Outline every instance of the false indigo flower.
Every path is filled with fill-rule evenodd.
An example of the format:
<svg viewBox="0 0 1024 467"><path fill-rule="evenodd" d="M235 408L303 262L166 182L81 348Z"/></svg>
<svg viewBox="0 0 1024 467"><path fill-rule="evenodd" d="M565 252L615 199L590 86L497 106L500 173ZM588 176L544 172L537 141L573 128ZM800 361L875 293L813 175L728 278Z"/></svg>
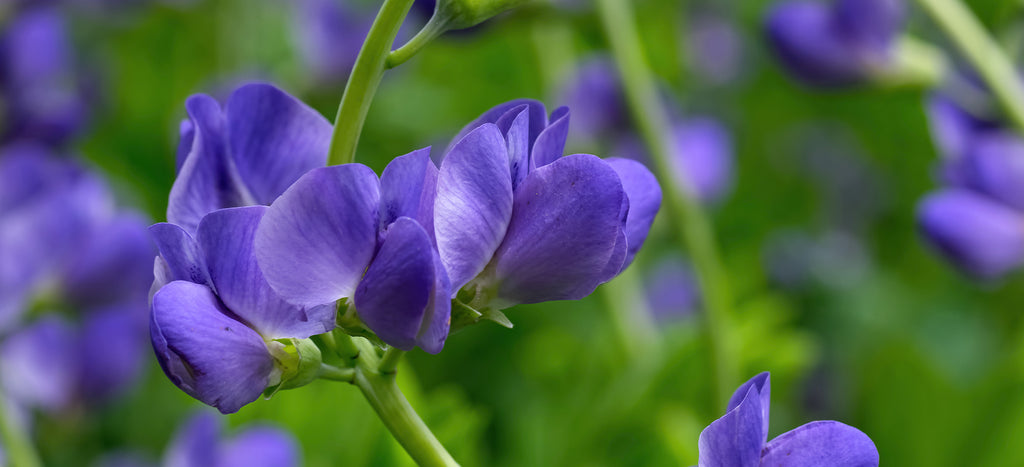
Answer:
<svg viewBox="0 0 1024 467"><path fill-rule="evenodd" d="M780 60L794 76L807 84L827 87L842 86L860 83L889 65L895 42L903 21L903 6L901 0L836 0L832 5L806 0L790 0L777 3L768 16L765 27L769 40Z"/></svg>
<svg viewBox="0 0 1024 467"><path fill-rule="evenodd" d="M291 435L279 429L268 426L257 426L248 428L238 433L228 440L221 440L222 427L219 418L207 412L202 412L192 417L179 431L165 452L163 466L168 467L190 467L205 466L214 467L277 466L286 467L299 465L299 456L298 445Z"/></svg>
<svg viewBox="0 0 1024 467"><path fill-rule="evenodd" d="M699 467L706 467L811 466L856 467L878 466L879 461L878 453L872 441L860 430L836 421L817 421L805 424L768 441L770 390L770 374L766 372L756 376L740 386L730 399L726 414L703 430L699 438Z"/></svg>
<svg viewBox="0 0 1024 467"><path fill-rule="evenodd" d="M981 278L996 278L1020 266L1024 261L1024 214L971 191L962 189L947 189L928 196L921 203L918 210L918 224L925 238L940 252L967 274Z"/></svg>
<svg viewBox="0 0 1024 467"><path fill-rule="evenodd" d="M59 144L67 140L81 126L85 112L85 99L74 73L70 43L63 18L54 8L43 6L31 6L15 12L0 35L0 121L5 126L0 128L0 141L29 140L47 144Z"/></svg>
<svg viewBox="0 0 1024 467"><path fill-rule="evenodd" d="M574 142L596 141L629 128L628 109L617 68L611 57L604 55L598 55L582 61L563 86L559 94L562 101L566 102L568 107L574 110L574 117L570 135Z"/></svg>
<svg viewBox="0 0 1024 467"><path fill-rule="evenodd" d="M262 205L218 210L205 216L199 224L195 239L179 226L166 222L150 227L161 254L156 267L156 292L153 297L150 324L152 343L160 364L166 375L183 391L225 413L232 413L258 398L265 389L281 384L286 388L307 383L304 364L308 358L319 359L319 352L295 340L330 331L334 326L335 309L330 306L303 308L286 303L269 287L253 256L253 239L257 226L268 208ZM285 346L296 346L299 360Z"/></svg>
<svg viewBox="0 0 1024 467"><path fill-rule="evenodd" d="M735 25L723 16L703 12L692 15L687 28L688 61L691 69L699 76L710 83L721 85L734 81L739 77L744 61L744 39Z"/></svg>
<svg viewBox="0 0 1024 467"><path fill-rule="evenodd" d="M397 158L388 165L379 181L371 169L358 163L316 169L301 178L272 204L256 235L256 254L270 284L286 300L309 306L351 298L351 304L365 324L389 345L405 350L418 346L430 353L440 352L448 333L450 317L449 280L435 246L435 200L438 172L426 148Z"/></svg>
<svg viewBox="0 0 1024 467"><path fill-rule="evenodd" d="M223 110L213 97L201 94L190 97L185 103L189 119L182 123L177 165L178 174L170 193L167 214L168 221L184 229L193 236L202 217L217 209L262 204L267 206L306 171L325 165L332 127L324 117L301 102L277 88L266 84L250 84L239 88L231 95Z"/></svg>
<svg viewBox="0 0 1024 467"><path fill-rule="evenodd" d="M346 78L354 63L373 20L373 16L359 11L350 2L334 0L299 0L295 6L295 27L301 57L318 81L325 82Z"/></svg>
<svg viewBox="0 0 1024 467"><path fill-rule="evenodd" d="M695 277L689 265L680 257L669 257L660 261L647 275L644 287L648 305L656 321L661 322L668 322L686 318L696 312L701 305L700 291Z"/></svg>

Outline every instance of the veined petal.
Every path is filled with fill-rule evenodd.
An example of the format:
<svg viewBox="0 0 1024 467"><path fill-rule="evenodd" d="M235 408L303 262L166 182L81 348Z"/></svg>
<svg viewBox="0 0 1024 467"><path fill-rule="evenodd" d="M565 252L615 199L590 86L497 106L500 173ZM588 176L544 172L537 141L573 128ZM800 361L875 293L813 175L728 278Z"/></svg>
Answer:
<svg viewBox="0 0 1024 467"><path fill-rule="evenodd" d="M205 286L183 281L174 281L164 287L154 295L151 316L150 333L158 360L166 375L183 391L226 414L235 412L245 405L256 400L268 385L274 362L262 338L256 332L230 317L211 290Z"/></svg>
<svg viewBox="0 0 1024 467"><path fill-rule="evenodd" d="M732 410L737 407L749 393L750 388L754 389L756 394L760 400L760 407L762 411L762 443L766 442L769 428L770 400L770 376L769 372L762 372L744 383L737 389L731 397L727 407L727 412Z"/></svg>
<svg viewBox="0 0 1024 467"><path fill-rule="evenodd" d="M284 338L288 337L303 338L326 332L334 327L334 315L321 316L322 321L311 321L302 308L285 302L271 289L259 267L253 249L255 233L260 222L269 208L262 206L223 209L208 214L199 225L197 240L203 251L217 295L233 314L243 320L266 339Z"/></svg>
<svg viewBox="0 0 1024 467"><path fill-rule="evenodd" d="M647 237L656 215L660 209L662 194L660 186L655 176L641 163L630 159L610 158L605 160L618 175L629 204L629 209L623 229L627 240L627 254L622 266L622 270L631 263Z"/></svg>
<svg viewBox="0 0 1024 467"><path fill-rule="evenodd" d="M434 282L433 249L425 230L410 218L402 217L391 225L378 253L367 269L366 275L357 288L354 302L360 317L385 343L403 350L410 350L415 346L426 308L432 297Z"/></svg>
<svg viewBox="0 0 1024 467"><path fill-rule="evenodd" d="M530 119L529 107L525 104L511 110L499 119L496 124L506 139L509 161L509 165L512 182L513 192L528 173L530 168L530 160L529 131Z"/></svg>
<svg viewBox="0 0 1024 467"><path fill-rule="evenodd" d="M193 235L203 216L217 209L250 204L251 197L241 183L233 163L229 158L225 134L225 120L219 104L211 97L206 95L195 95L186 100L186 107L193 127L191 148L183 163L171 190L168 203L167 218L170 223L177 224Z"/></svg>
<svg viewBox="0 0 1024 467"><path fill-rule="evenodd" d="M541 167L549 164L562 157L567 139L569 128L570 113L568 108L563 106L555 110L551 116L551 122L537 137L531 148L531 168Z"/></svg>
<svg viewBox="0 0 1024 467"><path fill-rule="evenodd" d="M438 190L435 208L435 232L439 254L451 280L452 290L456 291L480 273L488 263L504 237L512 214L513 197L506 144L497 127L492 124L485 124L470 133L452 148L442 163L438 179Z"/></svg>
<svg viewBox="0 0 1024 467"><path fill-rule="evenodd" d="M450 330L451 316L451 292L450 281L438 254L434 249L431 253L434 272L433 277L434 283L430 300L426 307L422 325L417 336L417 345L426 352L432 354L438 354L442 349Z"/></svg>
<svg viewBox="0 0 1024 467"><path fill-rule="evenodd" d="M360 164L347 164L316 169L303 176L271 205L257 230L255 238L256 257L267 281L280 296L291 303L306 306L315 306L333 302L343 297L351 297L376 248L380 197L379 181L371 169Z"/></svg>
<svg viewBox="0 0 1024 467"><path fill-rule="evenodd" d="M434 206L437 188L438 170L430 158L430 148L428 147L396 158L390 162L381 174L381 229L384 229L399 218L403 216L412 218L425 229L432 242L434 242Z"/></svg>
<svg viewBox="0 0 1024 467"><path fill-rule="evenodd" d="M701 432L698 442L699 457L698 467L759 467L761 458L761 451L764 445L762 434L762 422L763 414L760 399L756 389L751 386L740 404L715 421Z"/></svg>
<svg viewBox="0 0 1024 467"><path fill-rule="evenodd" d="M835 467L875 467L879 465L879 456L875 445L867 435L855 428L836 421L816 421L801 426L779 436L768 443L764 450L762 464L767 466L806 467L826 466Z"/></svg>
<svg viewBox="0 0 1024 467"><path fill-rule="evenodd" d="M456 136L445 152L447 154L468 134L487 123L495 123L510 111L524 105L528 106L529 118L529 134L528 147L532 148L536 139L548 124L546 110L544 104L534 99L517 99L497 105L488 110L475 120L464 127Z"/></svg>
<svg viewBox="0 0 1024 467"><path fill-rule="evenodd" d="M288 432L267 426L259 426L249 428L228 441L222 446L217 467L283 467L298 466L300 461L298 443Z"/></svg>
<svg viewBox="0 0 1024 467"><path fill-rule="evenodd" d="M533 303L551 300L583 298L601 283L621 229L621 210L625 194L618 176L608 164L593 155L578 154L565 157L531 172L516 192L512 218L504 241L496 253L494 262L499 296L514 303Z"/></svg>
<svg viewBox="0 0 1024 467"><path fill-rule="evenodd" d="M304 173L326 164L332 130L332 126L323 116L300 101L274 86L266 84L251 84L238 88L230 97L225 109L230 152L241 179L257 203L266 205L271 203Z"/></svg>
<svg viewBox="0 0 1024 467"><path fill-rule="evenodd" d="M170 281L181 280L212 286L206 262L200 248L190 234L177 225L168 223L158 223L149 227L149 231L158 249L168 272Z"/></svg>

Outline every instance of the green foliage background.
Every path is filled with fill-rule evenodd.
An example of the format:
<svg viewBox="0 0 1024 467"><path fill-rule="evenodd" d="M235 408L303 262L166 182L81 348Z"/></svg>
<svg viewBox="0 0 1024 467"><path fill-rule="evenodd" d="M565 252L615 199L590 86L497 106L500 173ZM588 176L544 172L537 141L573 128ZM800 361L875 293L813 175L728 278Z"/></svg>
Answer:
<svg viewBox="0 0 1024 467"><path fill-rule="evenodd" d="M738 304L736 321L743 378L771 370L773 383L771 437L815 419L836 419L857 427L874 439L884 465L1024 465L1024 327L1019 304L1024 302L1024 283L1018 275L996 284L970 283L927 250L915 232L914 211L917 201L932 188L936 156L922 109L928 90L909 86L822 93L797 85L774 63L759 29L769 0L696 3L689 0L635 0L649 60L685 114L714 115L729 125L736 149L736 191L712 213ZM664 356L631 360L607 308L615 291L600 290L586 300L517 307L506 312L516 325L511 331L486 323L452 335L440 356L412 352L398 378L417 409L456 458L466 465L694 465L699 431L723 412L714 403L701 315L658 326L666 344ZM72 147L108 174L126 202L162 221L173 176L177 129L187 95L207 91L223 99L236 82L255 75L301 97L332 120L344 83L317 87L298 59L289 4L274 0L221 0L181 7L157 4L109 14L78 15L71 19L79 59L98 75L101 98L86 135ZM596 15L537 5L494 19L470 34L446 35L385 78L370 113L356 159L380 170L391 158L430 144L444 146L460 127L493 105L518 97L540 98L553 107L556 85L578 57L606 48ZM323 381L252 404L227 418L232 427L264 420L287 428L300 440L306 466L411 464L354 387ZM141 386L117 405L40 421L36 431L46 465L79 465L108 451L129 448L157 459L180 422L201 405L173 387L152 360ZM793 290L777 288L765 276L765 247L783 229L823 233L845 205L861 198L881 199L879 210L863 231L869 264L861 273L821 272L840 281ZM729 85L712 85L698 79L686 63L686 16L707 6L733 20L746 39L742 78ZM832 203L806 164L840 147L850 147L856 163L872 174L870 182ZM1019 29L1020 2L1004 0L971 5L994 31ZM647 269L675 246L662 218L634 268ZM913 14L911 31L943 43L925 18ZM809 134L834 144L804 145Z"/></svg>

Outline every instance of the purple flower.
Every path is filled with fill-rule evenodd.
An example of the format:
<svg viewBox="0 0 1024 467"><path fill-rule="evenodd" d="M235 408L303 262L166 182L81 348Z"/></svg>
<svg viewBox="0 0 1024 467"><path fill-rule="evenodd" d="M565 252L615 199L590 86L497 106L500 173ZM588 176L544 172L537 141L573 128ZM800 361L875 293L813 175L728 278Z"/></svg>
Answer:
<svg viewBox="0 0 1024 467"><path fill-rule="evenodd" d="M730 135L724 126L711 118L693 118L675 123L672 128L672 140L675 151L673 162L673 175L685 189L703 203L712 204L721 200L731 191L733 182L733 150ZM630 136L622 139L616 148L616 154L628 158L651 164L650 156L640 141Z"/></svg>
<svg viewBox="0 0 1024 467"><path fill-rule="evenodd" d="M326 82L344 79L348 74L354 63L373 20L372 14L357 10L357 6L350 2L337 0L299 0L295 6L295 27L301 57L318 81Z"/></svg>
<svg viewBox="0 0 1024 467"><path fill-rule="evenodd" d="M696 279L689 264L679 257L669 257L659 262L647 275L648 278L645 283L645 293L650 310L657 322L667 322L688 317L698 310L701 305L700 291Z"/></svg>
<svg viewBox="0 0 1024 467"><path fill-rule="evenodd" d="M285 345L297 345L293 341L329 331L334 327L335 308L328 306L303 308L286 303L269 287L253 256L253 240L257 226L269 208L262 206L216 210L202 218L195 239L178 225L163 223L150 228L160 251L156 269L156 280L150 318L151 340L161 367L174 384L193 397L226 413L232 413L258 398L265 388L288 382L295 365L284 352Z"/></svg>
<svg viewBox="0 0 1024 467"><path fill-rule="evenodd" d="M754 377L739 387L730 399L726 414L703 430L699 438L699 467L746 467L769 466L808 467L812 466L859 467L878 466L879 456L874 444L867 435L857 429L836 421L817 421L808 423L768 441L770 390L770 374L766 372Z"/></svg>
<svg viewBox="0 0 1024 467"><path fill-rule="evenodd" d="M735 25L724 17L709 13L700 13L692 16L687 29L687 40L688 62L693 71L705 80L713 84L726 84L735 80L739 76L744 63L744 39Z"/></svg>
<svg viewBox="0 0 1024 467"><path fill-rule="evenodd" d="M299 446L293 437L285 431L269 426L253 426L239 432L229 439L222 439L222 426L218 417L207 412L201 412L192 417L179 431L165 452L163 466L168 467L237 467L248 466L255 467L268 466L281 467L296 466L300 464Z"/></svg>
<svg viewBox="0 0 1024 467"><path fill-rule="evenodd" d="M23 139L49 144L60 144L74 134L84 121L85 105L83 94L75 75L71 47L63 17L53 8L45 6L26 7L9 19L0 37L0 120L7 128L0 128L0 140L7 141Z"/></svg>
<svg viewBox="0 0 1024 467"><path fill-rule="evenodd" d="M621 80L615 64L611 57L604 55L597 55L581 61L560 92L560 100L566 103L569 108L574 109L574 118L570 134L573 141L596 141L617 133L629 130L630 124L626 100L621 87Z"/></svg>
<svg viewBox="0 0 1024 467"><path fill-rule="evenodd" d="M170 193L167 214L168 221L181 227L190 234L194 234L202 217L217 209L261 204L268 205L305 172L326 163L332 126L319 113L277 88L266 84L250 84L238 88L231 96L223 109L212 97L200 94L191 97L185 102L189 118L181 124L181 139L177 155L178 174Z"/></svg>
<svg viewBox="0 0 1024 467"><path fill-rule="evenodd" d="M933 194L925 198L918 207L918 225L925 238L944 256L967 274L981 278L992 278L1000 276L1020 266L1024 261L1024 215L1020 212L1000 204L973 192L961 189L948 189Z"/></svg>
<svg viewBox="0 0 1024 467"><path fill-rule="evenodd" d="M856 84L864 81L879 70L888 66L896 39L903 24L903 6L901 0L836 0L832 5L808 0L793 0L777 3L768 15L765 27L770 42L779 59L794 76L807 84L828 87Z"/></svg>

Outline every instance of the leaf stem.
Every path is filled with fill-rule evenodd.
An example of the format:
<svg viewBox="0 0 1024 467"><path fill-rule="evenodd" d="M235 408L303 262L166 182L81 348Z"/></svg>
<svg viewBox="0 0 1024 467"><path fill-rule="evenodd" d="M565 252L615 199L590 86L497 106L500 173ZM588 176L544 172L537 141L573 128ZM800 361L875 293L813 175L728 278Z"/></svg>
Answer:
<svg viewBox="0 0 1024 467"><path fill-rule="evenodd" d="M354 161L359 138L374 95L384 73L388 56L397 33L414 0L385 0L363 44L347 83L339 107L331 140L328 163L334 165L350 163Z"/></svg>
<svg viewBox="0 0 1024 467"><path fill-rule="evenodd" d="M7 459L12 467L38 467L42 465L33 445L27 434L23 432L11 414L11 405L6 395L0 394L0 437Z"/></svg>
<svg viewBox="0 0 1024 467"><path fill-rule="evenodd" d="M653 75L644 57L629 0L598 0L597 4L603 27L622 78L625 93L633 119L653 156L656 171L665 195L665 203L682 246L690 255L697 273L706 311L706 318L711 346L712 367L715 375L715 394L718 405L723 407L734 386L738 371L730 333L732 299L726 274L720 260L711 225L699 204L681 185L686 178L673 175L678 172L671 160L675 155L669 145L670 128L666 112L658 96Z"/></svg>

